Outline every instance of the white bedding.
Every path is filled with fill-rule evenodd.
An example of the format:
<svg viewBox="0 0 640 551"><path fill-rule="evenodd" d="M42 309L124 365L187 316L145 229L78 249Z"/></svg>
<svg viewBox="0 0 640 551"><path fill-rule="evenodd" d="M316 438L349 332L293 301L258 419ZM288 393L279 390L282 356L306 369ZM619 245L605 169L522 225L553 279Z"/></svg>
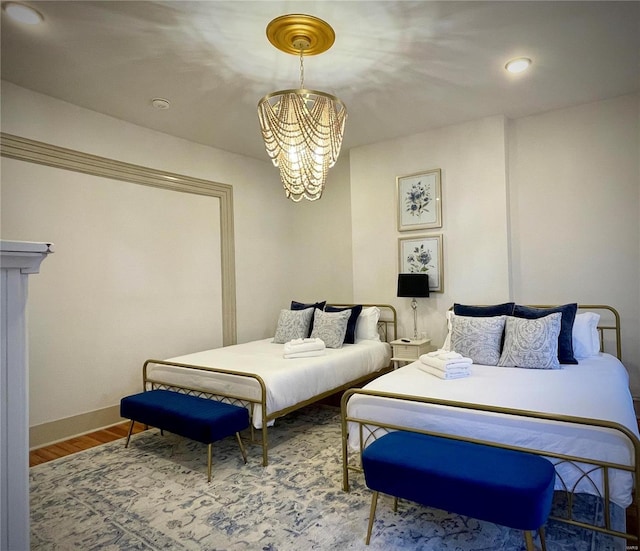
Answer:
<svg viewBox="0 0 640 551"><path fill-rule="evenodd" d="M415 362L376 379L367 385L366 389L535 411L613 421L626 427L637 436L638 430L625 367L615 358L607 353L579 361L579 365L563 365L562 369L552 370L527 369L472 365L470 377L453 380L442 380L418 369ZM355 395L348 402L348 416L417 428L423 428L458 435L590 458L606 459L625 464L633 465L633 448L627 439L607 429L504 416L476 411L446 408L434 405L367 396ZM611 499L626 508L631 502L632 478L628 473L616 471L612 475ZM568 465L557 469L567 484L572 485L578 480L576 469ZM576 487L575 492L598 493L586 480ZM359 449L358 433L351 430L348 443L352 449ZM562 489L562 484L557 476L555 489ZM540 423L544 423L544 430L540 432Z"/></svg>
<svg viewBox="0 0 640 551"><path fill-rule="evenodd" d="M326 355L305 358L283 359L284 344L274 344L270 338L261 340L189 354L167 360L171 362L226 369L240 372L257 374L264 380L267 391L267 416L388 366L391 354L389 343L371 340L363 340L353 344L346 344L340 349L326 349ZM236 394L256 399L260 399L260 389L256 380L247 378L158 364L150 364L147 373L149 377L167 384L179 385L211 392L220 391L226 394ZM256 428L262 428L262 417L260 408L256 405L253 412L253 423Z"/></svg>

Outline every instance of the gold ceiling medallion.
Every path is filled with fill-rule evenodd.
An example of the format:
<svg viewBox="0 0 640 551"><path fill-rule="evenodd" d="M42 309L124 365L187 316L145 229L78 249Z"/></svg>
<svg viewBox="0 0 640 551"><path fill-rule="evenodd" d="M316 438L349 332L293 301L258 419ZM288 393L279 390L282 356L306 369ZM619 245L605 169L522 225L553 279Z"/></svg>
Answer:
<svg viewBox="0 0 640 551"><path fill-rule="evenodd" d="M281 51L298 56L300 52L300 44L301 39L305 56L316 55L327 51L333 44L335 40L335 33L330 25L316 17L308 15L283 15L270 22L266 29L267 36L272 45Z"/></svg>
<svg viewBox="0 0 640 551"><path fill-rule="evenodd" d="M328 171L336 162L340 151L347 111L345 104L332 94L304 88L304 73L303 56L323 53L331 47L335 40L335 33L327 23L314 16L296 14L280 16L267 25L267 36L272 45L285 53L300 55L300 85L298 89L291 89L274 92L263 97L258 104L258 114L266 150L274 165L279 168L286 196L296 202L302 199L317 200L322 195Z"/></svg>

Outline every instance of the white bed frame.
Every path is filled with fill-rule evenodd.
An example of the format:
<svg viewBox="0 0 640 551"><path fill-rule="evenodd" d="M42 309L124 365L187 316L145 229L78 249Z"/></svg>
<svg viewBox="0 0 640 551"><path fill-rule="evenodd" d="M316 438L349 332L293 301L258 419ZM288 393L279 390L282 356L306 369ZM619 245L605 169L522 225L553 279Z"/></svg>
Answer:
<svg viewBox="0 0 640 551"><path fill-rule="evenodd" d="M597 489L596 479L602 474L603 492L600 496L604 504L603 525L594 525L577 520L574 516L574 490L580 480L570 487L563 483L567 501L567 506L563 516L549 516L554 520L604 533L613 536L625 538L636 545L640 544L640 522L632 533L619 531L612 526L609 487L609 474L615 470L630 472L634 478L634 488L640 474L640 441L636 435L621 424L596 419L548 414L530 411L437 399L418 396L361 389L351 389L344 393L341 403L343 482L343 491L349 491L349 471L362 472L360 457L363 449L372 441L394 430L405 430L494 446L502 448L531 452L553 458L561 462L568 462L583 472L581 480L589 480ZM385 423L383 420L373 422L369 419L362 419L349 415L347 405L350 398L355 395L363 395L457 408L508 415L604 428L615 431L624 438L628 440L633 451L633 464L629 465L595 460L587 458L504 444ZM618 312L612 307L604 305L580 305L579 310L602 311L603 324L598 326L602 352L607 348L615 349L616 358L621 359L620 332L620 320ZM359 432L360 449L357 457L353 461L349 456L349 430L356 427ZM636 497L631 506L635 511L636 518L640 520L640 502Z"/></svg>
<svg viewBox="0 0 640 551"><path fill-rule="evenodd" d="M246 407L251 414L255 406L260 408L262 421L261 438L263 466L268 466L268 423L289 413L352 387L361 385L391 369L391 364L374 373L357 378L335 388L329 389L315 396L286 408L267 414L267 388L264 380L258 374L241 372L227 369L172 362L162 360L148 359L143 366L143 389L147 390L156 389L162 389L178 391L193 395L200 396ZM152 377L149 373L148 367L153 364L178 367L251 379L255 381L261 390L259 399L245 395L226 393L210 393L197 388L179 385L169 385ZM381 311L378 323L378 331L383 342L391 342L397 338L397 314L394 306L383 304L361 304L365 308L375 306ZM251 423L251 443L256 442L253 423ZM354 304L329 304L336 307L350 307Z"/></svg>

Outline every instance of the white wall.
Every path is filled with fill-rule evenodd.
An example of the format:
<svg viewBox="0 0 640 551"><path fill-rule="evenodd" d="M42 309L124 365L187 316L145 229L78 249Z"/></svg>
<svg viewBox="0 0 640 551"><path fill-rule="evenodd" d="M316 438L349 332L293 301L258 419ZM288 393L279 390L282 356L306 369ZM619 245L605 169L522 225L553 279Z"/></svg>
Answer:
<svg viewBox="0 0 640 551"><path fill-rule="evenodd" d="M288 306L291 299L305 300L324 299L349 302L352 297L350 196L348 155L343 152L343 157L329 173L326 190L320 202L294 204L285 197L277 170L267 158L263 161L221 151L152 131L33 92L2 81L2 131L11 134L125 162L232 185L234 208L237 321L238 343L273 335L279 309ZM139 327L137 321L120 319L112 310L90 300L92 308L100 310L101 323L126 329L130 335L116 352L103 349L97 379L91 354L96 351L95 343L80 330L96 330L95 324L82 326L77 316L51 312L35 321L32 339L31 425L81 415L116 405L123 394L139 390L141 362L131 361L125 366L120 362L122 355L168 357L203 348L219 344L219 329L193 331L190 322L174 332L168 340L166 331L158 332L157 322ZM51 239L62 234L57 251L58 279L79 262L64 246L72 239L76 249L89 249L87 228L68 215L71 204L82 219L81 196L88 190L100 194L107 188L94 186L99 178L2 158L3 185L2 191L3 211L15 214L2 222L3 237L14 239ZM207 218L207 203L216 199L159 190L110 180L105 183L113 191L108 200L114 202L120 193L129 208L165 214L166 207L150 206L151 197L168 197L169 204L182 204L184 216L200 217L200 222L189 230L209 233L204 224L216 224L217 217ZM114 274L130 274L132 259L121 256L107 258L96 249L92 261L82 268L96 275L106 268ZM171 232L172 224L163 224L167 235L156 240L157 252L170 248L177 264L184 259L183 251L174 250L185 238ZM20 205L35 213L54 212L48 223L56 235L41 235L41 227L16 214ZM211 279L212 300L203 297L202 325L219 313L219 278ZM50 338L65 332L78 336L80 350L65 349L63 354L54 353ZM32 296L47 296L55 282L52 268L32 292ZM120 213L122 225L137 225L130 213ZM102 236L110 236L108 217L100 221ZM73 299L86 301L89 283ZM85 221L91 226L95 213L86 212ZM198 249L206 245L201 241L194 241L191 233L191 241ZM123 279L124 290L131 286L131 280ZM144 332L144 345L135 337ZM43 188L49 195L38 201ZM139 234L127 241L131 244L140 238Z"/></svg>
<svg viewBox="0 0 640 551"><path fill-rule="evenodd" d="M325 190L321 199L313 202L303 201L297 204L289 203L295 233L290 236L292 244L289 251L295 266L289 280L292 297L298 297L302 301L317 301L326 300L336 303L350 303L353 297L351 199L350 194L349 152L342 152L338 161L328 174Z"/></svg>
<svg viewBox="0 0 640 551"><path fill-rule="evenodd" d="M398 309L400 335L410 335L413 330L413 318L408 299L396 298L398 266L398 238L432 234L443 234L444 278L444 291L418 301L419 332L427 332L434 345L441 346L446 333L444 314L454 301L472 303L491 303L510 299L506 178L505 123L504 117L492 117L351 150L351 196L353 227L354 300L359 301L386 301ZM396 177L434 168L442 169L443 228L437 230L398 232L396 214Z"/></svg>
<svg viewBox="0 0 640 551"><path fill-rule="evenodd" d="M272 314L288 296L287 283L281 279L282 272L290 269L289 255L285 253L292 233L288 202L283 200L278 172L268 160L261 161L215 149L123 122L16 86L2 80L2 131L8 133L121 161L231 185L234 192L238 334L239 343L269 334Z"/></svg>
<svg viewBox="0 0 640 551"><path fill-rule="evenodd" d="M278 309L291 298L288 279L296 266L289 253L295 235L289 202L284 200L277 170L267 161L263 162L188 142L105 116L2 82L2 130L7 133L143 166L232 185L234 192L238 342L272 336ZM131 286L132 258L124 256L109 257L100 251L100 245L88 240L87 226L75 226L83 216L88 227L100 220L102 236L120 232L126 223L136 224L123 213L117 228L108 228L108 221L82 211L79 194L92 190L99 194L103 191L101 184L118 188L122 200L139 209L149 208L160 218L166 213L155 203L151 206L149 190L141 186L108 180L33 164L2 158L2 210L14 214L3 221L3 237L18 240L29 239L54 240L52 235L41 235L38 226L22 226L17 210L23 207L56 212L62 242L58 243L57 263L70 262L60 270L72 272L80 248L87 255L88 269L96 276L103 270L122 275L124 291ZM61 354L52 352L51 339L62 332L78 330L82 320L66 311L54 313L53 318L34 321L30 347L32 380L31 390L32 424L80 415L116 405L122 395L140 389L141 364L124 366L118 362L124 352L139 353L140 339L131 338L107 346L83 336L74 343L78 348ZM165 332L155 334L150 325L138 326L137 330L160 340L153 356L168 357L186 352L182 347L195 344L191 324L185 324L181 333L173 334L175 344L181 342L180 349L167 350ZM193 211L194 224L202 229L206 215L199 211L203 202L214 198L181 197L177 192L154 190L156 198L176 194L175 203ZM55 292L53 268L32 287L32 298ZM100 303L103 325L125 326L132 332L136 331L111 308ZM166 235L155 242L156 252L179 247L177 234L170 241L171 223L165 222ZM96 307L101 285L94 286L94 296L88 296L88 285L78 290L87 308ZM48 188L50 194L38 202L38 186ZM200 308L217 309L215 301L203 300ZM212 278L212 293L219 292L219 278ZM182 260L184 251L173 250L176 263ZM305 251L301 250L297 261L305 265ZM64 248L65 244L76 246L74 254ZM203 323L210 317L210 312L202 311ZM96 353L102 356L99 362L91 360ZM38 303L31 300L29 308L38 308ZM145 340L144 356L150 344ZM184 201L196 201L188 207ZM99 333L100 327L90 326Z"/></svg>
<svg viewBox="0 0 640 551"><path fill-rule="evenodd" d="M622 320L622 348L623 360L631 376L632 393L640 397L640 227L639 223L640 189L639 154L640 150L639 95L633 95L541 114L512 121L509 131L510 187L514 288L514 297L518 302L535 303L577 302L595 304L608 304L619 310Z"/></svg>
<svg viewBox="0 0 640 551"><path fill-rule="evenodd" d="M351 194L353 233L354 300L386 300L398 307L401 334L411 334L413 321L408 299L395 298L399 237L437 233L444 234L445 292L418 301L419 331L426 331L436 346L441 345L445 336L444 313L454 302L485 304L512 299L522 303L605 303L619 309L622 319L622 349L624 362L630 372L632 392L640 397L640 216L640 102L638 94L565 109L507 122L501 117L492 117L351 150ZM438 230L399 233L396 228L395 177L432 168L442 168L443 228Z"/></svg>
<svg viewBox="0 0 640 551"><path fill-rule="evenodd" d="M29 305L30 371L30 423L36 425L113 405L133 389L141 389L140 366L149 357L173 355L222 345L219 202L217 198L175 192L61 170L10 159L2 159L2 234L4 239L47 240L57 245L44 282L31 284Z"/></svg>

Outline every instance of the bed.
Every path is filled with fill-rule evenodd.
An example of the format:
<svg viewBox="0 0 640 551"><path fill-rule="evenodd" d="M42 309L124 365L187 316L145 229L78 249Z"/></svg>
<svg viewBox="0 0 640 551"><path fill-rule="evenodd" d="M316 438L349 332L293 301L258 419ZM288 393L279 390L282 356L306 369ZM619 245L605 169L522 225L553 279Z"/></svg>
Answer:
<svg viewBox="0 0 640 551"><path fill-rule="evenodd" d="M362 305L334 304L326 306L326 310L354 312L352 342L337 348L325 348L322 355L284 359L286 343L277 343L273 340L286 340L280 329L286 325L279 323L286 312L282 310L275 337L195 353L163 360L148 359L143 366L143 389L168 389L223 401L248 408L251 418L251 440L255 441L254 429L261 429L263 466L268 464L268 428L277 418L309 404L351 387L363 384L390 369L391 348L388 343L396 338L397 318L395 309L389 305L366 304Z"/></svg>
<svg viewBox="0 0 640 551"><path fill-rule="evenodd" d="M639 533L630 534L611 520L613 506L627 508L632 504L634 481L639 474L640 443L627 372L621 361L619 315L611 306L578 306L578 312L598 313L601 321L596 330L598 351L580 359L575 365L561 365L561 369L527 369L472 364L469 376L454 380L444 380L424 372L418 361L382 376L364 387L347 391L342 400L343 462L343 490L349 491L349 471L360 471L358 455L373 440L391 430L411 430L471 441L496 443L501 447L532 451L550 458L556 466L556 490L565 493L566 505L562 514L551 518L638 542ZM573 512L575 497L582 494L597 496L603 503L602 519L595 525L574 518ZM614 354L603 352L604 347L612 348Z"/></svg>

